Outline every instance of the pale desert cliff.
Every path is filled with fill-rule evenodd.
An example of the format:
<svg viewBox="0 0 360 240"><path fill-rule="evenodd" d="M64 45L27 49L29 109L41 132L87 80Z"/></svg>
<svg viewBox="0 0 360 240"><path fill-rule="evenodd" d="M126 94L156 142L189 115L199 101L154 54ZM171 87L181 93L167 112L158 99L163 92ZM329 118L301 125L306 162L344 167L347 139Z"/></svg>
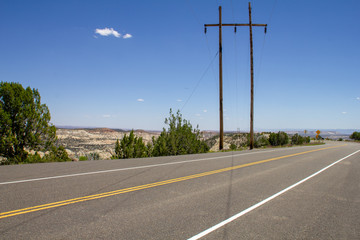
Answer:
<svg viewBox="0 0 360 240"><path fill-rule="evenodd" d="M81 156L85 156L91 153L98 153L101 159L110 159L113 153L114 153L115 143L117 139L122 139L125 134L129 135L130 131L117 130L113 129L104 128L82 129L62 129L57 129L58 145L64 146L68 153L71 158L77 158L77 159ZM153 136L157 138L160 134L160 132L155 132L139 130L134 131L135 136L142 137L145 143L151 142Z"/></svg>

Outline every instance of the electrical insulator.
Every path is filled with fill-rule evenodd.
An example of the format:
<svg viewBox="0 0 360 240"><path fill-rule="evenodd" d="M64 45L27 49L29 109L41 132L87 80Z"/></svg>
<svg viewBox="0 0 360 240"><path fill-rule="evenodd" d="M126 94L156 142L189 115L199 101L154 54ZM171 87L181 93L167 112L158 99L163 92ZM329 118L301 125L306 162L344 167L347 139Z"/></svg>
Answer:
<svg viewBox="0 0 360 240"><path fill-rule="evenodd" d="M267 32L267 26L265 26L264 31L265 35Z"/></svg>
<svg viewBox="0 0 360 240"><path fill-rule="evenodd" d="M205 35L207 32L207 28L205 26L204 31Z"/></svg>
<svg viewBox="0 0 360 240"><path fill-rule="evenodd" d="M234 28L234 33L238 32L237 31L236 25Z"/></svg>

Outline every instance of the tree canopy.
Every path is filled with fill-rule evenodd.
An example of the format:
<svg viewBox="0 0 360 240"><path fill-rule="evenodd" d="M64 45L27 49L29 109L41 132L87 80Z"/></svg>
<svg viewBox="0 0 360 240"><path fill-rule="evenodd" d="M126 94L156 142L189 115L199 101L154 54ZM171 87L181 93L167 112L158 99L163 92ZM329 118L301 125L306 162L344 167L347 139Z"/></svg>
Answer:
<svg viewBox="0 0 360 240"><path fill-rule="evenodd" d="M129 136L125 135L121 140L118 139L115 144L115 153L112 157L113 159L132 158L164 156L188 154L203 153L207 152L209 149L208 145L200 138L200 129L193 129L191 123L184 119L178 110L175 116L170 108L170 117L165 119L165 124L168 124L168 130L164 128L159 137L155 139L153 136L152 143L144 144L142 137L136 137L133 131L130 132Z"/></svg>
<svg viewBox="0 0 360 240"><path fill-rule="evenodd" d="M354 132L350 135L350 139L356 140L360 141L360 132Z"/></svg>
<svg viewBox="0 0 360 240"><path fill-rule="evenodd" d="M138 137L134 135L134 131L132 130L128 136L125 134L121 141L117 140L115 146L115 154L111 157L114 159L137 158L145 157L149 156L148 153L147 148L144 143L142 137Z"/></svg>
<svg viewBox="0 0 360 240"><path fill-rule="evenodd" d="M270 133L269 137L269 141L272 146L280 146L288 144L289 140L289 139L288 135L284 132L282 131L277 132L279 133Z"/></svg>
<svg viewBox="0 0 360 240"><path fill-rule="evenodd" d="M0 82L0 156L6 158L6 162L10 164L15 163L23 162L26 160L29 150L33 150L37 151L42 150L49 150L55 141L56 139L56 128L50 122L51 116L48 108L45 104L41 104L41 98L37 89L32 89L28 86L25 90L22 85L17 83Z"/></svg>
<svg viewBox="0 0 360 240"><path fill-rule="evenodd" d="M291 144L296 145L300 145L306 143L310 143L310 139L309 135L308 137L304 136L306 137L301 136L297 133L295 134L291 137Z"/></svg>
<svg viewBox="0 0 360 240"><path fill-rule="evenodd" d="M194 129L188 120L182 118L179 110L175 115L170 108L170 117L165 119L165 124L169 125L167 130L164 128L162 132L158 138L153 140L153 156L181 155L186 154L204 153L210 150L205 141L201 140L200 131L198 128Z"/></svg>

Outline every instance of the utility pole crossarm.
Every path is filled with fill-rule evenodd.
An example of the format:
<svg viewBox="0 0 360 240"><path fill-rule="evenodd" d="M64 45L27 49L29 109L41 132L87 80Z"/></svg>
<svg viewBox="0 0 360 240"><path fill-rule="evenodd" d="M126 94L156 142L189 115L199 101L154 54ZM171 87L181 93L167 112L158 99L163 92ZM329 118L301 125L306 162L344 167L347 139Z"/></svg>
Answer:
<svg viewBox="0 0 360 240"><path fill-rule="evenodd" d="M240 24L234 23L236 24L220 24L223 26L250 26L250 24ZM204 27L217 27L220 25L218 24L204 24ZM252 26L267 27L267 24L252 24Z"/></svg>

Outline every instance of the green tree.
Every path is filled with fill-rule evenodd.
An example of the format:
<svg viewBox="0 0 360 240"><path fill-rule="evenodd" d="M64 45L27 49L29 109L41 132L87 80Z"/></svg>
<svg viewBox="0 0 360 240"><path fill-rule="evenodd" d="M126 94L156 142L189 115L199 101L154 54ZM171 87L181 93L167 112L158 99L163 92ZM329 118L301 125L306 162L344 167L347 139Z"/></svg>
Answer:
<svg viewBox="0 0 360 240"><path fill-rule="evenodd" d="M88 156L87 156L89 160L100 160L100 156L99 153L93 152L91 154L90 152Z"/></svg>
<svg viewBox="0 0 360 240"><path fill-rule="evenodd" d="M153 144L153 148L152 155L155 156L165 156L170 155L168 148L167 142L167 138L168 138L165 128L158 138L153 137L152 140Z"/></svg>
<svg viewBox="0 0 360 240"><path fill-rule="evenodd" d="M230 146L230 148L233 152L234 151L238 148L237 147L233 142Z"/></svg>
<svg viewBox="0 0 360 240"><path fill-rule="evenodd" d="M254 137L255 141L254 144L255 148L265 147L266 146L270 145L268 138L265 135L261 134L255 134L255 139Z"/></svg>
<svg viewBox="0 0 360 240"><path fill-rule="evenodd" d="M118 138L115 144L115 153L112 157L112 159L115 159L120 158L121 154L121 148L119 139Z"/></svg>
<svg viewBox="0 0 360 240"><path fill-rule="evenodd" d="M115 154L111 157L114 159L137 158L146 157L148 156L148 149L144 142L143 141L142 137L137 138L134 134L134 133L133 129L128 136L125 134L121 141L117 140L115 144Z"/></svg>
<svg viewBox="0 0 360 240"><path fill-rule="evenodd" d="M165 122L168 126L167 130L164 128L161 134L157 139L153 138L153 156L157 156L180 155L187 154L204 153L209 151L209 147L201 138L200 130L198 128L194 129L188 120L182 118L179 110L175 115L170 108L169 118L165 118Z"/></svg>
<svg viewBox="0 0 360 240"><path fill-rule="evenodd" d="M28 154L27 159L22 163L40 163L44 162L43 158L41 158L41 157L37 152L34 154Z"/></svg>
<svg viewBox="0 0 360 240"><path fill-rule="evenodd" d="M45 104L41 104L41 98L37 89L32 89L28 86L25 90L22 85L17 83L0 82L0 156L6 158L5 164L21 163L27 160L28 150L42 151L47 150L52 146L56 139L56 128L50 122L50 113L48 108Z"/></svg>
<svg viewBox="0 0 360 240"><path fill-rule="evenodd" d="M281 145L278 143L278 137L276 133L270 133L269 137L269 141L270 145L275 146Z"/></svg>
<svg viewBox="0 0 360 240"><path fill-rule="evenodd" d="M295 134L291 137L291 144L294 145L300 145L304 143L305 139L305 138L301 136L297 133Z"/></svg>
<svg viewBox="0 0 360 240"><path fill-rule="evenodd" d="M278 134L279 141L280 145L285 145L289 143L289 139L288 135L284 132L280 131Z"/></svg>
<svg viewBox="0 0 360 240"><path fill-rule="evenodd" d="M287 134L284 132L280 131L277 133L270 133L269 139L269 143L273 146L280 146L288 144L289 140L289 138Z"/></svg>
<svg viewBox="0 0 360 240"><path fill-rule="evenodd" d="M350 139L356 140L360 141L360 132L354 132L350 135Z"/></svg>
<svg viewBox="0 0 360 240"><path fill-rule="evenodd" d="M147 155L146 153L147 157L152 157L153 155L152 154L153 150L153 146L152 143L148 142L146 146Z"/></svg>
<svg viewBox="0 0 360 240"><path fill-rule="evenodd" d="M46 154L45 155L43 158L43 162L60 162L71 161L71 160L68 155L64 147L63 146L55 147L57 146L52 146L50 152Z"/></svg>

